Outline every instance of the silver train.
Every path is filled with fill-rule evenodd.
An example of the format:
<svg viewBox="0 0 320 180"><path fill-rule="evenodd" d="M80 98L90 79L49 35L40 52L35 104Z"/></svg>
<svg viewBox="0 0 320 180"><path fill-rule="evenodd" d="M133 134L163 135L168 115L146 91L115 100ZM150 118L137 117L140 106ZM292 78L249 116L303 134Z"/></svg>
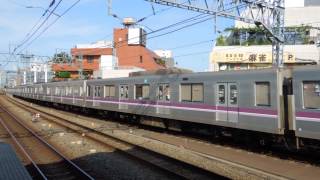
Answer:
<svg viewBox="0 0 320 180"><path fill-rule="evenodd" d="M180 74L146 75L124 78L55 82L50 83L20 86L13 89L8 89L7 92L18 97L36 101L50 103L60 106L96 110L105 113L136 120L140 123L177 130L192 129L204 129L214 134L232 136L237 139L247 135L256 138L263 144L267 142L279 142L291 145L295 148L311 147L319 149L320 135L320 66L307 66L290 69L271 69L225 72L211 72Z"/></svg>

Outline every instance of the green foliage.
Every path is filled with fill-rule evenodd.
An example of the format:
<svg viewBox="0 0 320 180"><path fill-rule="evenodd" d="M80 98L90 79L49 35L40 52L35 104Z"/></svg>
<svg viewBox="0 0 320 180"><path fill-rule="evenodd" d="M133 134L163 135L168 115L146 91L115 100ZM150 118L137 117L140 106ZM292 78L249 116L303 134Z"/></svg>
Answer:
<svg viewBox="0 0 320 180"><path fill-rule="evenodd" d="M66 52L62 52L54 54L53 61L55 63L69 63L71 62L71 58L69 54Z"/></svg>
<svg viewBox="0 0 320 180"><path fill-rule="evenodd" d="M263 29L258 27L238 28L235 27L225 28L224 32L227 32L231 35L227 37L223 37L222 35L218 36L217 41L217 46L223 46L227 45L231 46L244 45L270 45L273 43L267 38L271 36L269 32L267 32ZM312 28L311 26L303 25L301 26L297 26L285 27L285 32L290 40L286 41L288 43L294 43L299 42L303 44L309 44L310 42L310 37L309 33ZM293 34L295 36L289 36ZM289 38L293 38L293 40L291 39Z"/></svg>
<svg viewBox="0 0 320 180"><path fill-rule="evenodd" d="M56 72L56 74L55 74L57 78L70 78L71 77L71 73L66 71L62 71L60 72Z"/></svg>
<svg viewBox="0 0 320 180"><path fill-rule="evenodd" d="M216 45L219 46L224 46L228 45L226 42L226 38L224 36L220 35L217 39L216 41Z"/></svg>

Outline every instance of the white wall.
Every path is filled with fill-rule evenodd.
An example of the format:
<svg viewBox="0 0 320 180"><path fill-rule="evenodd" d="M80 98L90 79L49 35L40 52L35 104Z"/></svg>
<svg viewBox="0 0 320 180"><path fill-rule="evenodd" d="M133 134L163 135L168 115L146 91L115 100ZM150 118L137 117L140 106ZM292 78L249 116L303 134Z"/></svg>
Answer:
<svg viewBox="0 0 320 180"><path fill-rule="evenodd" d="M112 69L113 67L113 59L112 55L102 55L100 59L100 69Z"/></svg>
<svg viewBox="0 0 320 180"><path fill-rule="evenodd" d="M170 50L154 50L155 53L159 56L165 58L172 58L172 51Z"/></svg>
<svg viewBox="0 0 320 180"><path fill-rule="evenodd" d="M128 77L131 72L143 71L141 70L143 69L124 69L116 70L112 70L106 69L108 70L104 70L103 69L101 78L104 79L115 78L124 77Z"/></svg>
<svg viewBox="0 0 320 180"><path fill-rule="evenodd" d="M285 0L285 7L304 7L304 0Z"/></svg>

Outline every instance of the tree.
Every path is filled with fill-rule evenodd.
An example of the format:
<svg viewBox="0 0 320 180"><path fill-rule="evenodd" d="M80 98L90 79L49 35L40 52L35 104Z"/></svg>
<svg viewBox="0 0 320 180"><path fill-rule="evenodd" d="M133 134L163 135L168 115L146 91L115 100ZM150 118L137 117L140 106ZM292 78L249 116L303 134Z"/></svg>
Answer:
<svg viewBox="0 0 320 180"><path fill-rule="evenodd" d="M71 58L69 54L66 52L62 52L54 54L53 61L53 63L69 63L71 62Z"/></svg>

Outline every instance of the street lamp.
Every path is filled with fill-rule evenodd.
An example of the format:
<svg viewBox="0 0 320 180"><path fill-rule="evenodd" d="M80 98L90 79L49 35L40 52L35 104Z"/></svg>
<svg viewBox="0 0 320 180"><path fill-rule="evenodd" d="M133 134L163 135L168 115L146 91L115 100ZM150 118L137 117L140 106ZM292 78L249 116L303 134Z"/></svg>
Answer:
<svg viewBox="0 0 320 180"><path fill-rule="evenodd" d="M54 12L44 8L40 6L26 6L26 8L31 9L41 9L45 11L42 16L43 16L48 12L49 12L55 15L55 16L62 17L60 15Z"/></svg>

